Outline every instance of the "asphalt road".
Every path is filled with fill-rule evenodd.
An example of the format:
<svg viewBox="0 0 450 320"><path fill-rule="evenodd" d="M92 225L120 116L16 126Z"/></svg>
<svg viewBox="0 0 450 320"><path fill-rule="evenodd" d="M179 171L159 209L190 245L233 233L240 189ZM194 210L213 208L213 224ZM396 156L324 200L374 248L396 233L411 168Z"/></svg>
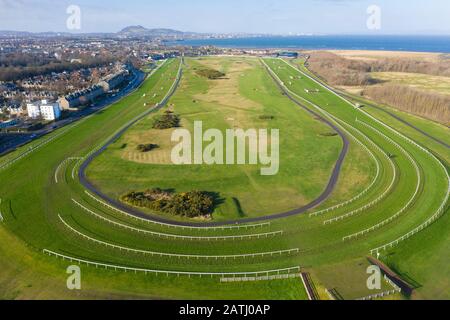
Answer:
<svg viewBox="0 0 450 320"><path fill-rule="evenodd" d="M131 215L154 222L178 226L194 227L203 228L261 222L279 219L302 214L315 207L327 200L336 187L343 163L348 152L349 146L349 142L346 136L339 128L319 114L309 109L292 96L289 93L276 79L268 70L270 75L284 94L287 97L298 106L304 109L313 116L319 119L336 131L343 141L343 147L335 166L333 172L326 188L320 196L309 204L297 209L282 213L259 217L221 222L201 223L203 224L176 221L146 214L139 210L128 206L104 194L88 181L85 171L89 164L109 146L116 141L126 131L135 123L154 110L150 110L121 130L102 147L82 163L79 172L79 178L82 185L88 190L109 204ZM181 79L181 74L177 79L174 89L159 106L159 108L163 107L175 93Z"/></svg>

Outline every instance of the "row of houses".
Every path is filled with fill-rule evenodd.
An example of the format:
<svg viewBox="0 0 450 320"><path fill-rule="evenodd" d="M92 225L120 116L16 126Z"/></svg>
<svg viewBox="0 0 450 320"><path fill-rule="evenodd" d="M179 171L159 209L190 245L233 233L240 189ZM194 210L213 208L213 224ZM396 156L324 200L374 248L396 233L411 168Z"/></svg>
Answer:
<svg viewBox="0 0 450 320"><path fill-rule="evenodd" d="M99 83L87 89L76 92L60 98L55 102L51 103L46 100L42 100L30 103L27 104L27 113L29 118L34 119L42 118L47 121L54 121L60 118L63 110L76 110L83 106L93 103L97 98L112 90L114 90L124 82L129 73L128 71L124 69L116 73L103 78Z"/></svg>
<svg viewBox="0 0 450 320"><path fill-rule="evenodd" d="M75 92L66 96L58 98L58 102L62 110L75 110L92 103L99 97L108 92L115 89L123 83L126 79L129 73L126 69L124 69L116 73L108 76L102 79L98 84L94 85L87 89Z"/></svg>
<svg viewBox="0 0 450 320"><path fill-rule="evenodd" d="M97 98L105 93L104 88L99 85L95 85L87 89L75 92L63 97L61 97L57 100L59 104L63 110L73 110L86 105L93 102Z"/></svg>

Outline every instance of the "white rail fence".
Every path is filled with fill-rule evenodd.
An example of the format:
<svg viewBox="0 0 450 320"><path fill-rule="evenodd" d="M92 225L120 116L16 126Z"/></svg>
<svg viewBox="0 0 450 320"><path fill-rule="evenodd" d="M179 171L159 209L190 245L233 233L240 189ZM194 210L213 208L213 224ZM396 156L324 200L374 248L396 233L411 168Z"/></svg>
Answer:
<svg viewBox="0 0 450 320"><path fill-rule="evenodd" d="M161 238L170 239L200 241L215 241L234 240L257 239L268 238L274 236L279 236L283 234L283 231L278 231L263 233L254 234L222 236L189 236L170 234L145 230L125 225L121 223L116 222L102 216L83 206L79 203L77 201L73 200L75 204L76 204L89 213L97 218L109 223L128 230Z"/></svg>
<svg viewBox="0 0 450 320"><path fill-rule="evenodd" d="M384 278L387 283L393 287L393 289L379 293L360 298L356 300L372 300L382 298L396 294L401 292L402 291L400 287L399 287L385 275Z"/></svg>
<svg viewBox="0 0 450 320"><path fill-rule="evenodd" d="M329 224L343 220L363 212L368 209L373 207L379 203L387 196L394 186L396 180L398 175L397 168L393 162L379 146L375 144L379 151L386 155L393 171L393 176L390 184L388 187L381 195L371 202L362 207L340 216L325 221L324 224ZM388 142L393 145L398 147L409 159L412 159L408 153L402 148L397 144L385 136ZM360 121L356 120L357 122L367 125ZM412 161L414 165L416 165L413 159Z"/></svg>
<svg viewBox="0 0 450 320"><path fill-rule="evenodd" d="M401 237L400 237L393 241L377 248L371 250L371 254L378 253L381 251L395 246L427 228L441 217L445 211L450 195L450 176L445 166L435 155L425 148L414 141L373 116L364 110L359 108L350 101L337 93L333 90L299 69L297 69L290 65L285 61L281 59L283 61L289 66L318 84L319 85L332 93L350 105L363 114L401 138L425 153L426 154L439 165L447 179L447 188L446 195L441 205L431 217L425 222Z"/></svg>
<svg viewBox="0 0 450 320"><path fill-rule="evenodd" d="M366 151L376 164L376 174L373 180L367 188L353 198L344 202L329 208L325 209L312 213L308 216L312 217L328 213L337 210L354 202L360 199L368 193L373 187L378 180L380 176L381 167L380 163L371 150L359 140L352 135L348 135L357 143ZM335 120L339 121L357 131L365 140L369 142L377 148L380 148L376 144L371 141L368 137L358 130L345 122L338 119ZM350 132L346 131L347 135Z"/></svg>
<svg viewBox="0 0 450 320"><path fill-rule="evenodd" d="M360 131L344 121L338 119L317 105L306 99L298 95L285 86L283 82L273 70L262 60L260 61L266 66L269 71L278 81L290 94L305 102L313 107L338 126L350 136L354 140L361 144L362 142L342 126L339 122L343 122L355 130ZM367 205L362 208L355 210L348 214L340 217L342 218L346 218L363 211L367 209L370 205ZM340 208L349 203L343 203L331 208L320 211L319 210L319 214L327 213L338 208ZM389 189L378 199L378 203L385 196L386 196L389 191ZM328 220L324 224L332 223L336 219L332 219L333 221ZM358 197L358 199L368 192L368 190ZM393 186L395 179L393 179L391 186ZM393 165L392 160L390 165ZM377 202L374 201L372 205ZM287 64L292 68L294 67Z"/></svg>
<svg viewBox="0 0 450 320"><path fill-rule="evenodd" d="M81 157L79 159L74 165L72 169L71 176L74 181L76 177L76 176L78 173L78 168L81 162L81 161L85 158Z"/></svg>
<svg viewBox="0 0 450 320"><path fill-rule="evenodd" d="M286 274L282 274L269 276L253 277L242 277L222 278L221 277L220 282L224 283L245 282L252 282L265 281L278 280L291 279L298 278L300 277L300 273L288 273Z"/></svg>
<svg viewBox="0 0 450 320"><path fill-rule="evenodd" d="M54 176L56 185L59 181L58 180L59 173L62 167L70 163L71 162L76 161L82 159L81 157L70 157L64 160L60 163L55 171L55 175Z"/></svg>
<svg viewBox="0 0 450 320"><path fill-rule="evenodd" d="M97 244L107 247L130 253L136 253L146 255L164 257L181 258L194 259L221 260L225 260L230 259L235 260L239 258L248 258L269 257L287 255L292 254L296 254L300 252L300 248L293 249L274 251L270 252L254 253L247 254L227 255L196 255L180 254L164 253L151 251L132 248L114 244L99 240L89 236L77 230L71 226L59 215L60 221L64 224L67 229L81 237Z"/></svg>
<svg viewBox="0 0 450 320"><path fill-rule="evenodd" d="M0 222L4 222L4 220L1 210L2 199L0 199Z"/></svg>
<svg viewBox="0 0 450 320"><path fill-rule="evenodd" d="M82 123L83 120L80 120L74 124L70 124L67 128L61 130L47 139L44 139L34 146L30 146L27 150L23 152L19 155L13 159L3 164L0 164L0 170L6 169L18 161L41 148L46 145L60 137L75 127Z"/></svg>
<svg viewBox="0 0 450 320"><path fill-rule="evenodd" d="M99 199L86 190L85 192L88 196L110 210L114 211L133 219L139 221L144 222L148 224L154 224L170 228L190 230L199 230L208 231L238 229L248 229L261 228L270 226L270 223L248 224L237 225L229 226L231 225L226 226L212 227L180 226L167 223L159 222L146 219L142 218L132 215L109 204Z"/></svg>
<svg viewBox="0 0 450 320"><path fill-rule="evenodd" d="M307 294L308 298L308 300L312 301L313 299L314 301L314 298L311 294L309 290L309 288L307 284L307 280L304 274L302 273L300 273L300 278L302 282L304 288Z"/></svg>
<svg viewBox="0 0 450 320"><path fill-rule="evenodd" d="M389 193L392 189L395 183L397 175L397 170L394 164L392 163L391 163L393 171L393 176L390 184L386 190L374 200L367 204L357 209L351 211L347 213L331 219L326 220L326 221L322 224L327 225L347 219L365 211L373 207L382 201Z"/></svg>
<svg viewBox="0 0 450 320"><path fill-rule="evenodd" d="M421 173L416 161L413 158L408 152L390 138L386 136L378 130L371 126L363 122L359 121L358 122L373 130L378 134L383 137L398 148L408 159L413 165L416 171L417 181L415 192L408 202L397 212L389 218L375 225L370 228L366 229L343 238L343 241L354 239L371 232L384 226L390 223L402 215L412 204L416 198L419 192L422 179Z"/></svg>
<svg viewBox="0 0 450 320"><path fill-rule="evenodd" d="M336 119L338 121L343 123L362 135L363 135L364 139L373 145L380 153L384 155L390 164L393 174L393 176L389 185L384 192L373 201L367 204L362 207L340 216L332 219L330 219L324 222L325 225L345 219L360 213L374 206L383 200L392 189L395 183L397 175L398 175L396 166L390 157L388 157L386 153L379 146L366 136L359 130L342 120Z"/></svg>
<svg viewBox="0 0 450 320"><path fill-rule="evenodd" d="M336 298L332 293L330 290L326 289L325 290L325 291L327 294L330 300L334 300L332 301L336 300Z"/></svg>
<svg viewBox="0 0 450 320"><path fill-rule="evenodd" d="M147 234L159 237L166 238L178 238L181 236L177 235L176 235L158 232L143 229L131 226L112 220L101 215L86 207L74 199L71 200L78 206L96 218L106 222L115 226L135 232L140 233ZM205 239L207 239L204 237L196 237L196 241L198 238ZM188 237L183 239L188 239L192 237L187 236L185 237Z"/></svg>
<svg viewBox="0 0 450 320"><path fill-rule="evenodd" d="M168 276L172 275L177 276L200 277L211 277L209 278L219 277L223 278L228 277L268 277L276 275L295 273L301 270L300 266L281 269L269 270L262 271L242 272L192 272L178 271L156 270L141 268L136 268L90 261L90 260L81 259L57 253L47 249L43 249L44 254L58 258L62 260L103 269L108 270L116 271L131 272L136 274L140 273L145 274L164 275Z"/></svg>

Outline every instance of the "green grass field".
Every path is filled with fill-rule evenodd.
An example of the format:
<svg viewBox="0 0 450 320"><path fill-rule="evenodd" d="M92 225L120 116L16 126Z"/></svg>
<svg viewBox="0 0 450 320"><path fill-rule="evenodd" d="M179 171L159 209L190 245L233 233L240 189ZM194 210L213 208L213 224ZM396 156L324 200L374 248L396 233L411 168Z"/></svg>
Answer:
<svg viewBox="0 0 450 320"><path fill-rule="evenodd" d="M273 221L245 229L234 225L227 229L193 229L162 225L134 219L101 204L87 194L77 178L78 159L64 162L68 157L84 157L131 120L147 111L161 100L175 80L181 61L170 60L148 78L137 91L99 113L54 134L56 138L0 171L0 198L0 211L4 219L0 226L0 297L7 299L48 298L88 299L103 298L270 299L306 299L306 293L299 278L248 282L220 282L221 277L239 277L240 273L256 273L260 276L285 274L284 268L301 267L310 270L318 288L336 289L344 299L355 299L389 289L386 283L380 291L371 291L365 286L367 262L365 258L373 250L404 236L433 217L439 218L431 225L408 239L378 250L382 260L418 287L412 298L448 298L448 268L445 253L448 249L448 202L447 152L416 133L379 114L355 108L306 76L303 66L298 70L282 59L263 59L235 58L186 59L181 84L167 106L180 114L183 126L191 130L194 120L203 120L207 126L224 129L236 126L281 128L281 162L279 176L261 178L256 167L173 167L165 155L171 145L163 143L171 133L151 130L153 114L135 124L88 167L88 176L102 191L115 197L130 190L152 187L173 188L181 192L194 188L221 193L225 200L212 217L218 221L271 214L297 207L316 197L324 188L342 143L337 137L325 137L320 134L331 130L284 97L270 73L300 102L342 128L350 140L350 148L335 191L327 201L306 214ZM74 293L66 289L66 267L75 263L42 254L44 249L73 258L123 267L151 270L148 274L116 271L82 265L83 290ZM216 82L196 76L194 68L205 66L223 71L228 77ZM133 154L139 143L161 144L160 153L141 158ZM28 145L0 160L0 166L28 150ZM432 127L432 131L448 139L448 128ZM274 115L274 121L260 121L260 114ZM409 119L428 129L426 120ZM242 213L235 206L231 198L238 199L242 207ZM418 143L417 145L397 134L396 130ZM163 272L184 272L192 275L176 275ZM432 157L426 150L430 150L439 157ZM197 273L215 273L200 277Z"/></svg>

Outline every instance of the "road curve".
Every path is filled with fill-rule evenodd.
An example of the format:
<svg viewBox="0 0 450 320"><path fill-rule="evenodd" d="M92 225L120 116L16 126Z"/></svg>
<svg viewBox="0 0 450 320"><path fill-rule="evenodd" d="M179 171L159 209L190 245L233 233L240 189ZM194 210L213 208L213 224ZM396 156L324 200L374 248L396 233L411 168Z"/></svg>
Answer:
<svg viewBox="0 0 450 320"><path fill-rule="evenodd" d="M287 212L259 217L235 220L219 222L202 223L186 222L177 221L147 214L135 208L126 205L104 194L99 190L87 179L85 171L95 158L105 151L108 147L116 141L134 124L156 109L151 109L134 120L116 134L109 140L98 150L87 158L80 166L79 175L80 182L86 189L111 205L129 214L146 220L175 226L203 228L245 224L280 219L302 214L315 207L327 200L334 190L337 184L343 164L349 149L349 141L343 132L335 125L317 113L306 107L291 95L266 68L266 70L286 97L294 103L322 121L334 130L341 138L343 142L343 146L326 188L321 195L310 203L302 207ZM180 69L180 73L172 90L163 101L159 104L158 108L165 106L176 91L179 85L182 75L182 69Z"/></svg>

